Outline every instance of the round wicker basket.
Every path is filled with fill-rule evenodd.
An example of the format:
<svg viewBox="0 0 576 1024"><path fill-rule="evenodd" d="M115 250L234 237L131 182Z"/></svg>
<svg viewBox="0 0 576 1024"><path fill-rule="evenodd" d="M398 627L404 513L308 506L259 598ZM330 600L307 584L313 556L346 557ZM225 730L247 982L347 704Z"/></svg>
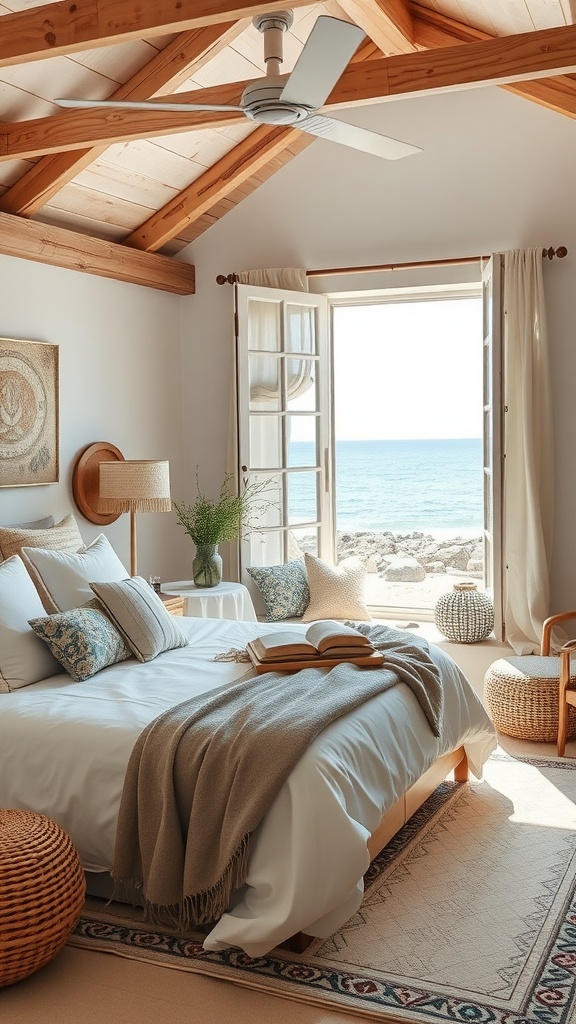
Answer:
<svg viewBox="0 0 576 1024"><path fill-rule="evenodd" d="M546 657L529 655L499 659L490 666L485 677L484 696L488 710L497 729L505 735L520 739L541 742L553 742L557 740L559 714L559 686L560 658L555 656ZM568 738L576 736L576 707L570 707L568 718ZM576 676L572 679L576 686Z"/></svg>
<svg viewBox="0 0 576 1024"><path fill-rule="evenodd" d="M13 809L0 809L0 986L5 986L21 980L48 963L65 943L76 923L84 900L85 879L78 855L67 833L55 822L44 815Z"/></svg>

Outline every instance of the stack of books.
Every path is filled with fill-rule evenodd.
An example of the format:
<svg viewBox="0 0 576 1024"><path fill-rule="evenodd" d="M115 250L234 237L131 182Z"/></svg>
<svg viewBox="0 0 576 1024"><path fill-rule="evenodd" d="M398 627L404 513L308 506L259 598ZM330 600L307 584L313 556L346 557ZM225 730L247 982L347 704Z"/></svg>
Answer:
<svg viewBox="0 0 576 1024"><path fill-rule="evenodd" d="M366 668L382 666L384 659L383 655L375 649L366 636L356 629L331 620L321 620L311 624L305 633L291 630L284 630L262 635L247 643L247 651L257 672L284 671L292 672L311 667L330 668L345 661Z"/></svg>

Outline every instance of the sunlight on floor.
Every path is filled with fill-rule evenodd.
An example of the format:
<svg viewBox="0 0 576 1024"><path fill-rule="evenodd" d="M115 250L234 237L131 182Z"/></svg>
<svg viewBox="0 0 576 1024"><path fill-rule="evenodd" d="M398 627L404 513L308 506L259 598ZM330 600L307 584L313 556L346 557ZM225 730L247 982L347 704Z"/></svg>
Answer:
<svg viewBox="0 0 576 1024"><path fill-rule="evenodd" d="M555 785L546 778L545 768L518 762L510 761L504 779L501 773L497 783L498 774L489 762L485 765L483 782L496 788L513 801L514 810L509 819L512 822L559 829L560 822L560 827L569 831L576 831L576 805ZM536 790L539 794L538 807L533 797Z"/></svg>

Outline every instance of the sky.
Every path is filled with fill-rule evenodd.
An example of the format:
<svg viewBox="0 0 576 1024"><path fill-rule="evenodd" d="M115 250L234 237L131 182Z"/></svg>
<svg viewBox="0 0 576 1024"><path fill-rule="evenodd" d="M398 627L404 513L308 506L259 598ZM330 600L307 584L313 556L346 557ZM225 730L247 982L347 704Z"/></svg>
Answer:
<svg viewBox="0 0 576 1024"><path fill-rule="evenodd" d="M482 437L482 299L466 298L340 307L334 309L334 359L335 435L337 440L445 438Z"/></svg>

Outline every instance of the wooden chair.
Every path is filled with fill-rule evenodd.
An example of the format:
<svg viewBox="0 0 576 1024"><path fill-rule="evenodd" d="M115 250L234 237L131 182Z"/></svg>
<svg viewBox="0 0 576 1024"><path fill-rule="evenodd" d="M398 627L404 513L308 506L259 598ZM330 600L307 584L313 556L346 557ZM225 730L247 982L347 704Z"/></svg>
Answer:
<svg viewBox="0 0 576 1024"><path fill-rule="evenodd" d="M571 675L571 656L576 650L576 640L570 640L563 645L558 652L560 657L559 700L559 718L557 744L558 756L564 756L566 742L568 718L568 710L570 705L576 707L576 689L570 689ZM576 620L576 609L551 616L544 621L541 645L541 655L546 656L550 654L551 637L553 628L559 624L571 620Z"/></svg>

